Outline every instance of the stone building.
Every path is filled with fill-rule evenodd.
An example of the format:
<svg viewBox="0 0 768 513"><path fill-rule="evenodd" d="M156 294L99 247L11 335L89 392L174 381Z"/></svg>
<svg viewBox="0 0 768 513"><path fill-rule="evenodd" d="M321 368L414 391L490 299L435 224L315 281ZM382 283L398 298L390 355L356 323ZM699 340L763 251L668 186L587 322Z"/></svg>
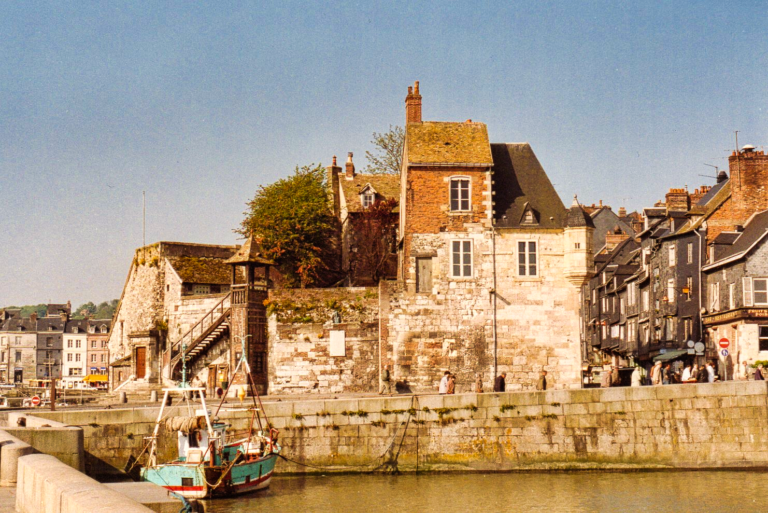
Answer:
<svg viewBox="0 0 768 513"><path fill-rule="evenodd" d="M71 313L71 304L48 304L46 316L37 320L36 325L37 337L36 360L36 379L41 380L58 379L62 378L62 361L63 339L65 327Z"/></svg>
<svg viewBox="0 0 768 513"><path fill-rule="evenodd" d="M768 242L766 238L768 231L768 209L752 216L738 232L721 231L710 246L713 259L702 268L708 292L705 305L707 313L702 320L711 346L716 347L721 338L728 340L727 357L718 347L719 357L729 375L733 376L734 366L745 361L768 360Z"/></svg>
<svg viewBox="0 0 768 513"><path fill-rule="evenodd" d="M160 386L164 378L171 379L172 349L185 334L201 327L201 322L229 295L230 271L224 261L233 255L238 247L171 242L159 242L136 250L114 318L114 324L108 338L108 349L112 364L121 368L112 373L123 381L134 380L140 383ZM120 386L119 382L112 380L112 387Z"/></svg>
<svg viewBox="0 0 768 513"><path fill-rule="evenodd" d="M0 313L0 382L4 383L27 384L36 377L36 356L37 344L36 325L37 317L34 313L30 318L22 318L19 310L5 310Z"/></svg>
<svg viewBox="0 0 768 513"><path fill-rule="evenodd" d="M399 198L400 179L398 175L356 173L353 161L353 153L349 153L343 174L334 155L332 163L327 169L327 182L334 211L341 227L341 270L347 274L349 285L365 285L378 284L379 279L395 278L397 273L396 232L399 209L395 206L388 215L370 215L377 203Z"/></svg>
<svg viewBox="0 0 768 513"><path fill-rule="evenodd" d="M528 143L490 144L486 124L475 122L438 122L422 121L418 81L406 97L406 136L401 177L398 283L391 286L384 334L386 360L394 365L394 374L424 389L434 389L444 370L456 372L460 385L467 387L480 374L488 387L497 374L505 370L509 389L532 389L541 370L548 370L551 386L560 388L580 386L579 308L578 289L593 273L593 222L576 202L569 212L564 206Z"/></svg>

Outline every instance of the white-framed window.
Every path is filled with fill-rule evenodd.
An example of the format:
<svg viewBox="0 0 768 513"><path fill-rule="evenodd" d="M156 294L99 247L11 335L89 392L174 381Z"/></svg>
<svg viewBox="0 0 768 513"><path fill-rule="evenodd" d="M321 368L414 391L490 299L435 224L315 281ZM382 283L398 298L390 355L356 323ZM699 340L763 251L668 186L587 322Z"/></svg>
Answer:
<svg viewBox="0 0 768 513"><path fill-rule="evenodd" d="M752 278L753 301L753 305L764 305L768 304L768 279L764 278Z"/></svg>
<svg viewBox="0 0 768 513"><path fill-rule="evenodd" d="M643 311L648 311L649 309L649 302L650 298L648 289L642 291L642 307Z"/></svg>
<svg viewBox="0 0 768 513"><path fill-rule="evenodd" d="M673 268L676 264L676 244L670 244L668 247L668 254L669 266Z"/></svg>
<svg viewBox="0 0 768 513"><path fill-rule="evenodd" d="M453 240L451 246L451 277L471 277L472 275L473 260L472 255L472 240Z"/></svg>
<svg viewBox="0 0 768 513"><path fill-rule="evenodd" d="M625 315L626 313L626 300L623 296L619 299L620 303L620 313L621 315Z"/></svg>
<svg viewBox="0 0 768 513"><path fill-rule="evenodd" d="M674 303L676 300L675 282L674 278L669 278L667 281L667 299L669 303Z"/></svg>
<svg viewBox="0 0 768 513"><path fill-rule="evenodd" d="M619 337L622 341L626 341L626 329L625 325L620 325L620 330Z"/></svg>
<svg viewBox="0 0 768 513"><path fill-rule="evenodd" d="M687 243L687 261L688 265L693 263L693 244L694 243L691 242Z"/></svg>
<svg viewBox="0 0 768 513"><path fill-rule="evenodd" d="M68 340L67 342L67 346L68 348L72 348L73 346L72 340Z"/></svg>
<svg viewBox="0 0 768 513"><path fill-rule="evenodd" d="M97 361L96 358L97 355L96 354L92 354L91 357L91 362L94 363Z"/></svg>
<svg viewBox="0 0 768 513"><path fill-rule="evenodd" d="M627 300L629 306L633 306L636 304L637 298L636 291L637 293L637 284L633 282L628 285L628 291Z"/></svg>
<svg viewBox="0 0 768 513"><path fill-rule="evenodd" d="M106 355L102 354L100 359L101 363L104 363L106 360Z"/></svg>
<svg viewBox="0 0 768 513"><path fill-rule="evenodd" d="M374 199L374 194L369 190L368 190L361 195L361 200L362 206L363 208L367 208L374 204L375 197Z"/></svg>
<svg viewBox="0 0 768 513"><path fill-rule="evenodd" d="M711 289L710 298L710 311L714 312L719 310L720 302L720 283L714 283Z"/></svg>
<svg viewBox="0 0 768 513"><path fill-rule="evenodd" d="M76 340L75 345L76 348L81 348L81 340Z"/></svg>
<svg viewBox="0 0 768 513"><path fill-rule="evenodd" d="M101 325L100 330L100 331L102 334L106 334L108 331L108 329L106 325Z"/></svg>
<svg viewBox="0 0 768 513"><path fill-rule="evenodd" d="M687 278L686 276L686 300L691 300L692 294L693 283L693 279L692 276L688 276Z"/></svg>
<svg viewBox="0 0 768 513"><path fill-rule="evenodd" d="M78 352L75 356L75 361L77 362L81 361L81 356Z"/></svg>
<svg viewBox="0 0 768 513"><path fill-rule="evenodd" d="M92 339L91 348L95 348L97 347L97 343L94 339L93 341Z"/></svg>
<svg viewBox="0 0 768 513"><path fill-rule="evenodd" d="M666 340L674 340L676 337L676 318L672 317L668 317L665 322Z"/></svg>
<svg viewBox="0 0 768 513"><path fill-rule="evenodd" d="M692 336L692 319L688 318L687 318L683 320L684 324L684 336L685 340L690 340Z"/></svg>
<svg viewBox="0 0 768 513"><path fill-rule="evenodd" d="M459 211L468 211L471 209L470 192L470 179L467 177L457 177L450 180L450 210L454 212Z"/></svg>
<svg viewBox="0 0 768 513"><path fill-rule="evenodd" d="M518 241L518 276L538 276L537 241L528 241Z"/></svg>
<svg viewBox="0 0 768 513"><path fill-rule="evenodd" d="M735 309L736 307L736 296L735 283L731 283L728 285L729 293L729 309Z"/></svg>
<svg viewBox="0 0 768 513"><path fill-rule="evenodd" d="M67 355L67 361L70 362L72 361L72 355L73 354L69 353Z"/></svg>

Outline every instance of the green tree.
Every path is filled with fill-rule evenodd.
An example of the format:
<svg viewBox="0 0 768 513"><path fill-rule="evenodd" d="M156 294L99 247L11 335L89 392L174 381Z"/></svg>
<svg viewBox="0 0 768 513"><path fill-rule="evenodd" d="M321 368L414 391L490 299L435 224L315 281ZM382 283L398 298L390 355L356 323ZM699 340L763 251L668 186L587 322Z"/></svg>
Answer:
<svg viewBox="0 0 768 513"><path fill-rule="evenodd" d="M403 148L405 137L405 133L402 127L390 125L389 131L382 133L374 132L372 141L371 142L374 146L374 152L366 151L366 157L368 164L365 169L365 173L372 174L399 174L401 169Z"/></svg>
<svg viewBox="0 0 768 513"><path fill-rule="evenodd" d="M315 164L301 167L297 166L293 174L266 186L261 186L249 203L244 219L238 232L243 235L253 233L268 257L274 260L287 285L305 287L315 284L325 284L338 272L338 223L332 212L328 194L326 189L324 167Z"/></svg>

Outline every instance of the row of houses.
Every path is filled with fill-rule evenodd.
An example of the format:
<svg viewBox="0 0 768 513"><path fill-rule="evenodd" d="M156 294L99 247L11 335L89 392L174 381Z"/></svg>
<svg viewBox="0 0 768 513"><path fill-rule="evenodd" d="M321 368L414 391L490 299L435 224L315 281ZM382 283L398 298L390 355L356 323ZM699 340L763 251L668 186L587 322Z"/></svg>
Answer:
<svg viewBox="0 0 768 513"><path fill-rule="evenodd" d="M37 312L23 318L19 309L0 309L0 383L12 384L41 385L52 378L61 379L67 384L80 382L88 375L104 375L108 374L109 358L108 340L111 329L111 319L71 319L71 304L48 304L45 316L38 318Z"/></svg>
<svg viewBox="0 0 768 513"><path fill-rule="evenodd" d="M599 248L595 257L595 275L581 290L581 324L584 379L589 381L592 368L609 364L621 367L637 363L647 368L657 361L702 362L706 360L718 360L722 379L731 379L738 364L768 360L768 292L765 285L768 272L768 248L763 248L768 222L768 194L765 189L768 178L768 156L748 145L729 156L729 172L719 172L716 185L689 191L685 188L671 188L664 199L641 213L642 225L635 234L616 229L613 234L618 239Z"/></svg>

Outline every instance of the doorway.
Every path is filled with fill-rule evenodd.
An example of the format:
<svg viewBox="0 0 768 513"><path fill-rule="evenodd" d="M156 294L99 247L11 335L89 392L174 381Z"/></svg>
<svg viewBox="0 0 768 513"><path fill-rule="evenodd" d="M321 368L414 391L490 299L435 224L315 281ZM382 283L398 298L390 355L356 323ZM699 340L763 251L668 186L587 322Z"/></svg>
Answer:
<svg viewBox="0 0 768 513"><path fill-rule="evenodd" d="M136 379L141 379L145 378L146 374L146 347L136 347Z"/></svg>

